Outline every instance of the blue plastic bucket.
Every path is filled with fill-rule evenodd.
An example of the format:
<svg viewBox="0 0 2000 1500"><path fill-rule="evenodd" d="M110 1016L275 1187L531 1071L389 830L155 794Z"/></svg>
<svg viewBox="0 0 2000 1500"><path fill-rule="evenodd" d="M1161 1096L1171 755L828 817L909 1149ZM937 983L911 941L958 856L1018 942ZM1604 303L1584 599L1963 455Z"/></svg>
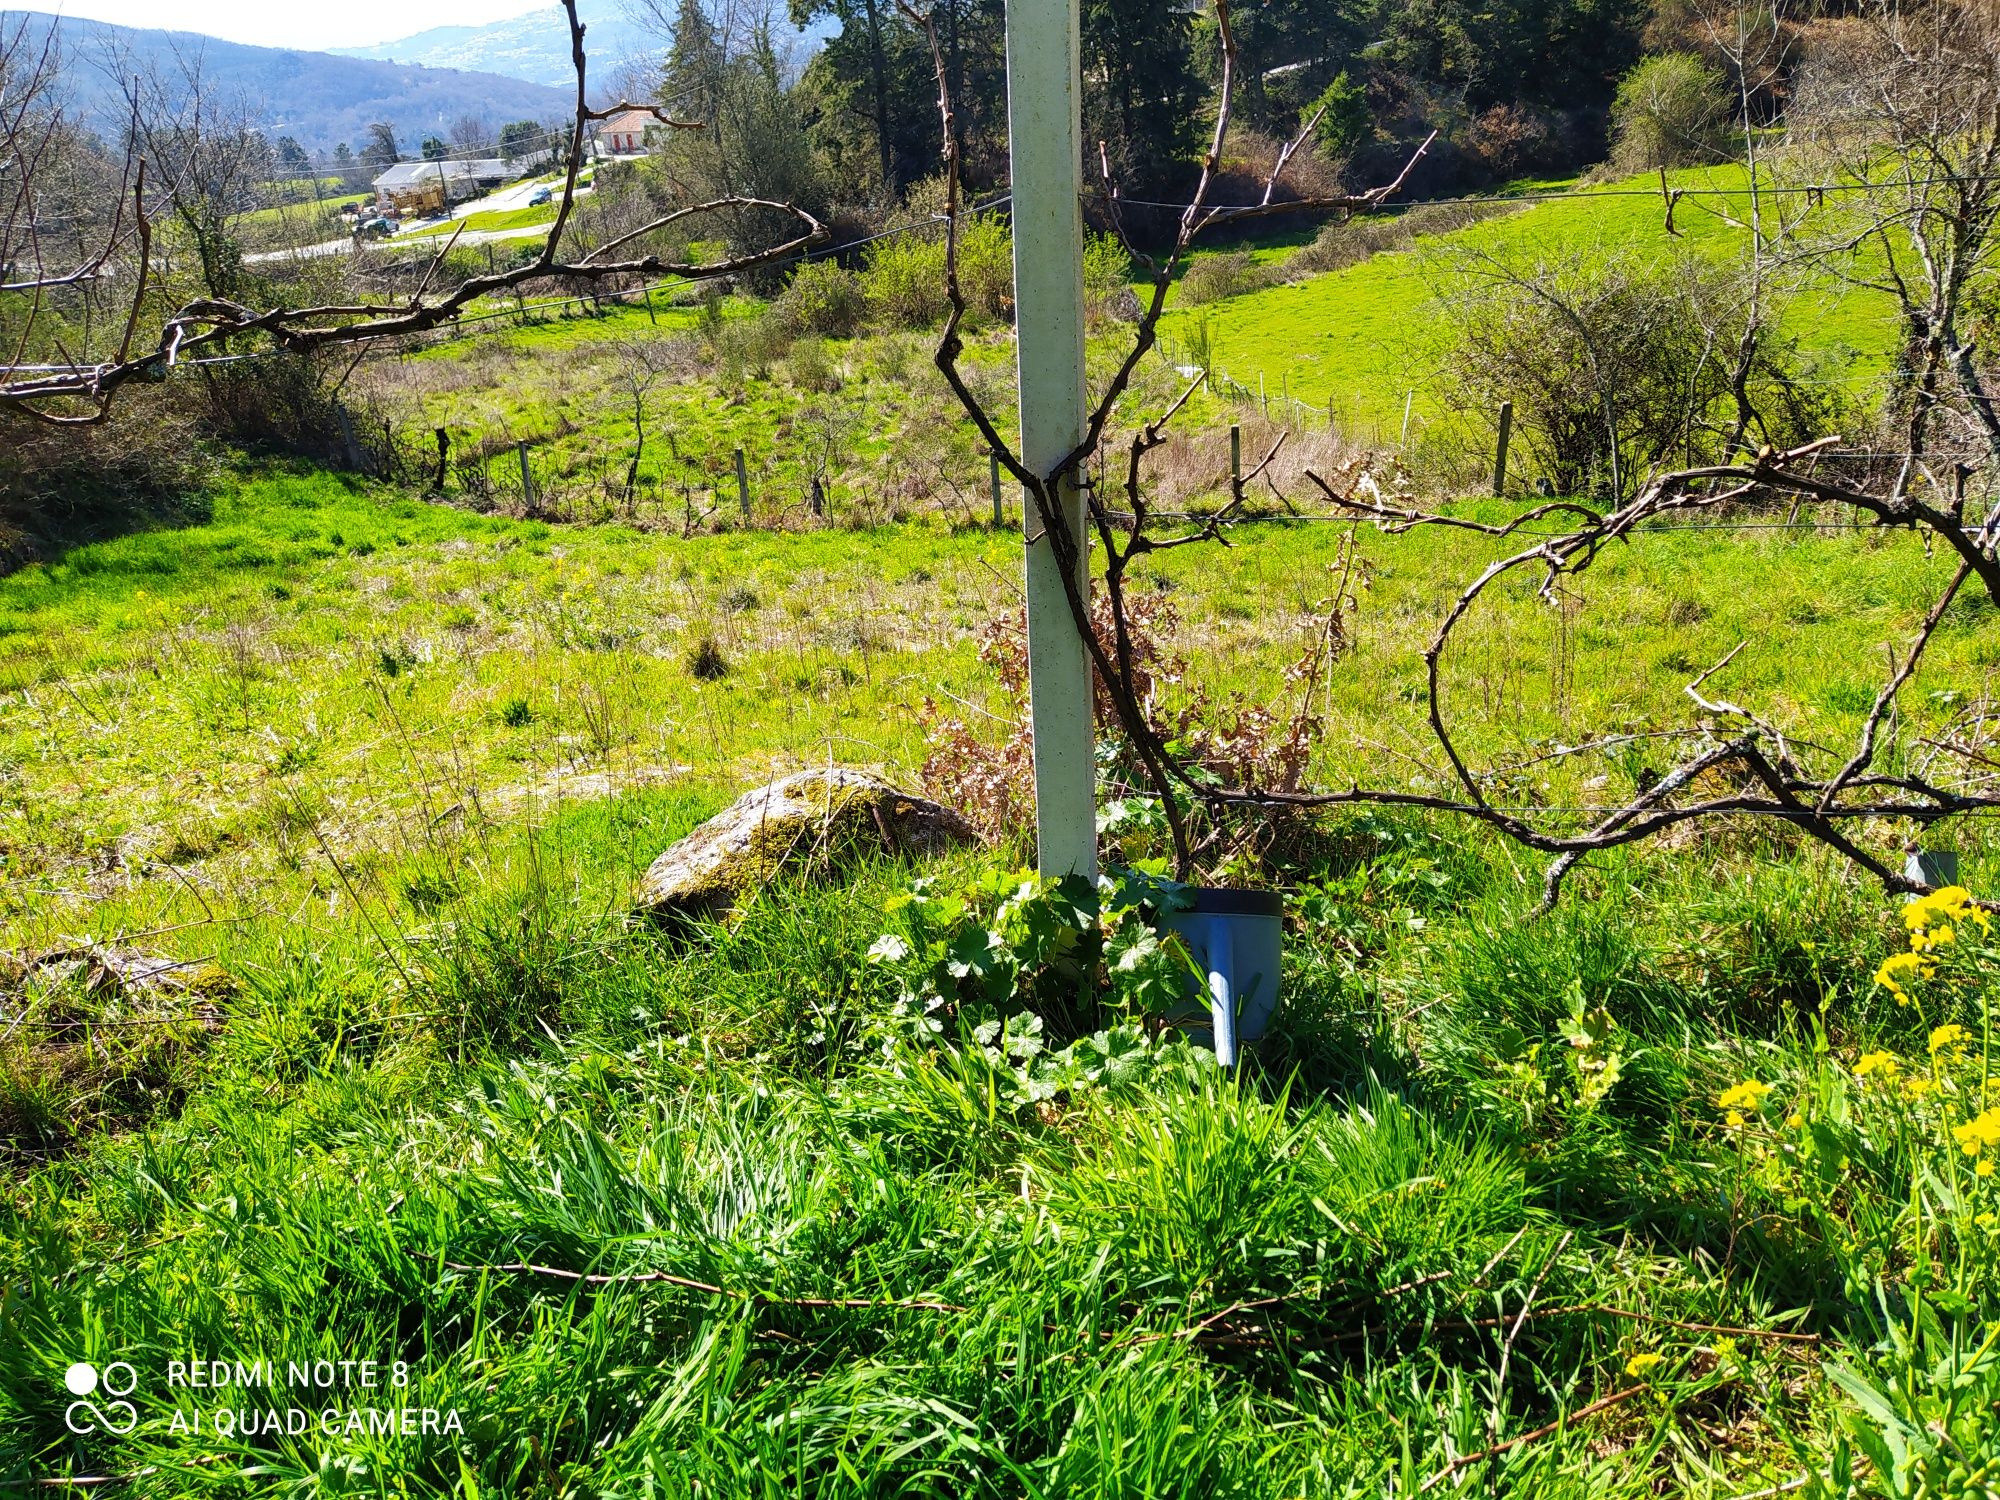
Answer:
<svg viewBox="0 0 2000 1500"><path fill-rule="evenodd" d="M1205 1030L1222 1067L1234 1067L1239 1043L1256 1041L1263 1035L1277 1009L1280 993L1283 899L1277 892L1197 887L1188 908L1163 914L1164 924L1183 938L1206 981L1209 1023L1189 1027L1199 1037Z"/></svg>

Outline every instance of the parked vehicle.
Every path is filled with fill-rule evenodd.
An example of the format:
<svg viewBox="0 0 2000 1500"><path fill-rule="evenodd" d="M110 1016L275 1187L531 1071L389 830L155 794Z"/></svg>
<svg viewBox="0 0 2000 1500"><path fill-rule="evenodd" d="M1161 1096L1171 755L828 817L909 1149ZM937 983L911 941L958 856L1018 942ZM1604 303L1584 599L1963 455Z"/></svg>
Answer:
<svg viewBox="0 0 2000 1500"><path fill-rule="evenodd" d="M548 185L544 184L536 187L527 199L528 206L544 206L552 201L552 191Z"/></svg>

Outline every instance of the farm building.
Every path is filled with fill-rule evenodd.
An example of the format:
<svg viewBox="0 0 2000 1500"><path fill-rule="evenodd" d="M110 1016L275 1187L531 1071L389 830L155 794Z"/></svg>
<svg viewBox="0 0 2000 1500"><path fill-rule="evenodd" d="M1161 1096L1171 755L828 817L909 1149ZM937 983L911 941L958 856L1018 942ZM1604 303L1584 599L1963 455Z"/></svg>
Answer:
<svg viewBox="0 0 2000 1500"><path fill-rule="evenodd" d="M377 176L372 183L380 205L406 214L444 211L449 206L481 195L506 183L511 175L504 160L497 159L431 160L398 163Z"/></svg>

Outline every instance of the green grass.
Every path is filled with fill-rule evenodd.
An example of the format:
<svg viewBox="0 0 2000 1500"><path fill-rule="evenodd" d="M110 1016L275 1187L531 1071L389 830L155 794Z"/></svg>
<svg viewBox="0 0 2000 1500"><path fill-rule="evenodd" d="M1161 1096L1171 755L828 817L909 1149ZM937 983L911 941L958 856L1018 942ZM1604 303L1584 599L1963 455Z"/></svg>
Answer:
<svg viewBox="0 0 2000 1500"><path fill-rule="evenodd" d="M911 879L965 890L980 962L1015 942L994 878L1026 857L1026 836L919 868L886 858L773 882L730 919L664 928L632 918L632 888L653 858L750 784L827 761L877 766L908 785L933 751L922 710L997 742L1008 707L978 644L1018 599L1019 539L980 524L984 467L936 386L921 338L759 350L754 305L609 309L437 344L378 370L375 391L458 436L532 440L545 504L597 519L630 435L618 383L633 344L716 348L655 387L640 495L594 526L482 512L386 486L268 465L230 471L185 523L78 548L0 580L0 1484L114 1478L133 1496L1731 1496L1819 1481L1825 1495L1876 1494L1866 1455L1904 1408L1989 1456L1995 1378L1950 1345L2000 1316L2000 1189L1951 1143L1985 1097L1981 947L1972 920L1918 1008L1871 982L1904 944L1896 904L1786 829L1720 826L1588 862L1539 921L1541 862L1477 827L1398 812L1330 815L1252 876L1289 892L1285 1003L1241 1078L1136 1025L1054 963L1002 1009L1053 999L1040 1035L980 1031L987 1003L875 945L885 931L919 938ZM1684 685L1740 645L1711 687L1777 718L1797 746L1842 746L1866 715L1885 645L1903 642L1949 572L1914 536L1841 530L1647 533L1593 565L1565 610L1497 589L1444 658L1447 713L1497 798L1561 810L1623 799L1658 774L1640 751L1689 717ZM1298 688L1289 672L1344 585L1359 601L1324 699L1314 778L1437 789L1422 652L1440 613L1498 549L1488 538L1273 521L1236 529L1231 546L1157 553L1138 582L1170 603L1190 688L1284 715ZM1906 768L2000 665L1992 608L1963 599L1946 619L1882 752ZM251 1393L170 1383L173 1361L376 1361L386 1384ZM1302 336L1270 306L1403 287L1414 257L1232 300L1216 309L1223 339ZM140 1429L116 1439L65 1422L74 1361L135 1367ZM1227 408L1200 396L1162 456L1177 500L1214 494ZM184 983L155 989L17 964L103 942L174 959ZM1924 836L1961 854L1967 884L2000 890L2000 842L1984 819ZM818 421L843 426L830 520L800 506ZM347 1431L349 1409L451 1413L451 1430ZM304 1432L216 1431L216 1412L300 1407ZM999 394L1012 352L998 330L975 339L972 377ZM1771 1100L1739 1132L1716 1099L1747 1077ZM748 451L759 529L741 530L727 460ZM1929 1093L1856 1078L1872 1048ZM687 527L686 486L722 487L721 509ZM1591 758L1565 752L1616 727L1634 748ZM1931 1027L1965 1025L1975 1039L1933 1056ZM1173 388L1160 361L1133 399L1158 403ZM1524 234L1544 208L1468 232ZM1117 341L1105 330L1090 353L1101 379Z"/></svg>
<svg viewBox="0 0 2000 1500"><path fill-rule="evenodd" d="M1450 272L1435 252L1453 243L1509 257L1652 247L1662 256L1690 251L1726 257L1742 254L1747 201L1742 168L1676 173L1674 185L1726 196L1684 199L1676 215L1677 240L1665 234L1664 202L1637 178L1538 205L1402 251L1382 254L1347 269L1242 295L1206 309L1171 311L1162 328L1169 337L1185 343L1188 321L1207 314L1213 331L1214 367L1255 390L1260 376L1273 399L1283 390L1315 409L1333 405L1343 424L1395 441L1407 393L1416 392L1415 411L1434 420L1439 414L1431 389L1435 373L1428 332L1435 328L1440 301L1451 294ZM1893 318L1885 300L1863 293L1831 290L1805 296L1790 310L1794 327L1810 348L1853 356L1851 376L1858 390L1886 369L1894 338Z"/></svg>
<svg viewBox="0 0 2000 1500"><path fill-rule="evenodd" d="M835 759L912 772L925 747L909 705L923 693L992 702L973 636L1011 597L1012 539L937 525L695 537L480 517L317 475L238 475L203 523L100 543L0 582L0 757L9 785L7 930L15 952L119 936L186 961L199 986L150 1000L46 987L6 1052L0 1471L15 1479L130 1473L132 1494L986 1494L1381 1493L1631 1385L1628 1360L1658 1352L1657 1393L1511 1451L1490 1478L1506 1494L1734 1494L1783 1482L1831 1453L1840 1402L1811 1347L1744 1336L1726 1360L1694 1325L1803 1327L1856 1351L1876 1338L1871 1292L1798 1210L1781 1162L1739 1181L1711 1099L1746 1072L1817 1099L1878 1041L1922 1055L1924 1028L1867 983L1897 924L1882 897L1811 849L1747 832L1595 862L1553 918L1524 925L1539 871L1468 826L1376 815L1339 819L1282 878L1298 887L1284 1020L1241 1089L1177 1046L1140 1047L1114 1069L1041 1097L954 1028L937 1038L898 1019L896 976L865 957L906 868L778 886L738 921L669 934L624 919L631 884L659 849L772 768ZM1905 630L1941 567L1905 540L1742 536L1655 539L1601 562L1572 635L1575 690L1562 701L1538 605L1508 600L1453 661L1453 703L1480 755L1544 749L1582 722L1669 723L1689 667L1751 638L1728 686L1823 741L1852 733L1873 640ZM1201 681L1270 702L1312 622L1302 590L1334 557L1327 528L1264 529L1161 566ZM1418 745L1415 660L1443 582L1479 561L1483 543L1367 536L1358 650L1335 673L1329 774ZM403 1360L410 1405L457 1413L463 1433L216 1435L215 1396L165 1384L170 1360ZM65 1430L59 1376L77 1358L134 1363L147 1427L120 1441ZM1913 745L1942 708L1928 693L1975 690L1994 648L1986 610L1950 622L1902 732ZM1624 1072L1602 1108L1574 1101L1560 1029L1575 997L1607 1009ZM1909 1148L1867 1156L1847 1148L1886 1211L1840 1230L1891 1265L1908 1224L1892 1210ZM1952 834L1979 889L2000 873L1991 841L1978 826ZM1557 764L1515 790L1554 801L1598 795ZM719 640L729 675L703 683L687 667L698 634ZM683 1279L591 1285L496 1266ZM309 1411L381 1404L369 1395L314 1392ZM1546 1309L1508 1337L1478 1321Z"/></svg>
<svg viewBox="0 0 2000 1500"><path fill-rule="evenodd" d="M510 230L554 222L555 210L553 203L502 210L488 210L473 213L451 222L413 231L398 238L412 239L460 232L461 226L465 233Z"/></svg>

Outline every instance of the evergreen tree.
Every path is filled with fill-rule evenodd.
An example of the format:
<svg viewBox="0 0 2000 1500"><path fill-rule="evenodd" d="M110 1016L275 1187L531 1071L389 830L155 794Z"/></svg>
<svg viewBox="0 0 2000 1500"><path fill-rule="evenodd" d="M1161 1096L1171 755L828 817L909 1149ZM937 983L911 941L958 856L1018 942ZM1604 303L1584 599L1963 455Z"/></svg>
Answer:
<svg viewBox="0 0 2000 1500"><path fill-rule="evenodd" d="M500 154L511 165L538 158L546 153L547 139L544 127L531 120L520 120L503 125L499 135Z"/></svg>
<svg viewBox="0 0 2000 1500"><path fill-rule="evenodd" d="M665 80L667 98L671 111L681 118L691 118L712 124L721 95L726 56L723 41L700 0L680 0L674 23L672 42L666 61Z"/></svg>
<svg viewBox="0 0 2000 1500"><path fill-rule="evenodd" d="M1136 0L1083 0L1082 39L1087 139L1106 141L1123 186L1161 192L1177 181L1195 150L1205 89L1196 67L1191 14L1177 6L1158 6Z"/></svg>
<svg viewBox="0 0 2000 1500"><path fill-rule="evenodd" d="M341 142L336 145L333 155L333 166L335 174L340 178L343 188L353 191L359 178L359 167L353 150L347 143Z"/></svg>
<svg viewBox="0 0 2000 1500"><path fill-rule="evenodd" d="M368 125L366 142L359 154L362 162L384 170L401 160L401 153L391 125L387 122L378 121Z"/></svg>
<svg viewBox="0 0 2000 1500"><path fill-rule="evenodd" d="M275 156L278 171L288 178L304 178L313 175L313 168L309 157L297 140L288 136L281 136L276 143Z"/></svg>

